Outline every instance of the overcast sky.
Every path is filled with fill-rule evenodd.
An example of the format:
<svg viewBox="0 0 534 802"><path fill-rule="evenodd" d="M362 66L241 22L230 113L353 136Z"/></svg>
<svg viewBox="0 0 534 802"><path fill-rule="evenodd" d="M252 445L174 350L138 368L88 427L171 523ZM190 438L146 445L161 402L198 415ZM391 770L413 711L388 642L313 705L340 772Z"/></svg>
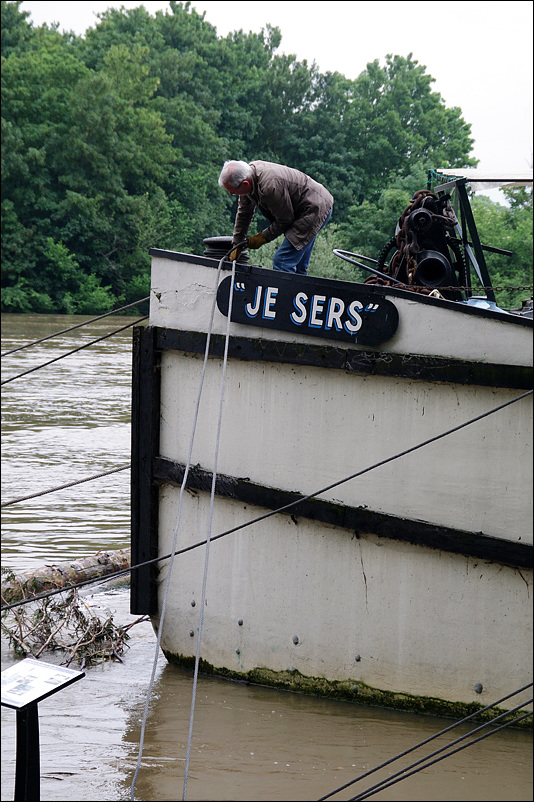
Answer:
<svg viewBox="0 0 534 802"><path fill-rule="evenodd" d="M435 80L433 90L440 93L447 107L459 107L475 141L473 155L480 160L479 168L493 172L516 172L532 168L533 133L532 129L533 66L532 49L533 27L533 5L531 1L422 3L418 2L338 2L332 1L232 2L199 2L193 0L192 6L224 36L230 31L239 30L258 32L268 24L281 28L282 41L278 52L293 54L301 61L315 62L321 72L337 71L350 78L356 78L370 61L378 59L382 65L387 54L406 56L410 53ZM152 15L158 10L171 10L168 2L41 2L22 2L21 9L30 12L33 25L59 23L60 29L82 34L97 23L96 14L110 7L134 8L143 5Z"/></svg>

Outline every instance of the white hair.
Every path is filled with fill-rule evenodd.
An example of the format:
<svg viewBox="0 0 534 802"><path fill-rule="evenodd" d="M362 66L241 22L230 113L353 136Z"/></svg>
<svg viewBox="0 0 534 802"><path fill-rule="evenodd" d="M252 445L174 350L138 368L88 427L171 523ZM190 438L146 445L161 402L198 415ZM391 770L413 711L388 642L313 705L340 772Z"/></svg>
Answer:
<svg viewBox="0 0 534 802"><path fill-rule="evenodd" d="M218 180L218 183L221 187L227 184L234 188L239 187L243 181L251 177L253 170L251 166L246 162L238 160L232 160L228 161L225 161Z"/></svg>

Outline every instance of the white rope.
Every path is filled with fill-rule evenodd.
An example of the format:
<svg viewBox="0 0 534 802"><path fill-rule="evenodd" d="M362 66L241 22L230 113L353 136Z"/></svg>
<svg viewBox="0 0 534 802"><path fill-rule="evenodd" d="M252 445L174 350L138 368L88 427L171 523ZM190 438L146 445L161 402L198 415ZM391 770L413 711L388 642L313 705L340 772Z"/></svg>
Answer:
<svg viewBox="0 0 534 802"><path fill-rule="evenodd" d="M235 269L235 261L233 261L230 285L227 317L226 334L221 381L218 424L217 429L211 491L209 516L206 543L205 562L200 610L200 615L194 673L190 720L184 775L183 799L185 802L186 798L193 726L197 684L200 656L200 649L204 616L206 589L209 558L209 553L215 492L218 456L222 419L228 350L230 323L232 306Z"/></svg>
<svg viewBox="0 0 534 802"><path fill-rule="evenodd" d="M178 512L173 537L173 543L164 590L154 658L151 676L146 697L141 729L138 759L131 787L131 801L135 799L135 788L141 765L147 719L150 699L152 692L158 660L171 576L174 562L179 527L181 516L183 496L191 462L193 446L197 423L201 397L206 370L211 336L216 305L216 298L220 275L226 256L219 261L215 284L215 290L210 319L207 333L205 351L199 388L196 403L187 461L180 489ZM230 307L232 295L233 278L235 274L235 260L232 264L232 282L230 286L228 318L227 323L227 342L230 320ZM227 344L225 350L225 360L227 353Z"/></svg>

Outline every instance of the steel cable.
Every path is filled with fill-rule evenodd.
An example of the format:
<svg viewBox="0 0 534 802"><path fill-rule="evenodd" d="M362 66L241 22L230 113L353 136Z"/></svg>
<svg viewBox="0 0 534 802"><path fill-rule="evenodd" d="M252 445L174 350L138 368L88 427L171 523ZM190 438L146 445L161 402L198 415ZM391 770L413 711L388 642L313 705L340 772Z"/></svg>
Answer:
<svg viewBox="0 0 534 802"><path fill-rule="evenodd" d="M210 499L209 517L207 531L205 562L200 607L200 620L198 629L197 644L195 660L189 730L188 736L184 774L184 780L182 800L186 799L193 729L194 715L200 658L200 650L203 628L209 558L209 550L213 517L218 458L221 432L223 406L227 364L233 296L233 291L229 292L225 344L220 385L219 410L218 422L215 441L215 450ZM232 270L230 286L233 287L235 276L235 259L232 264ZM210 332L212 324L213 319L210 323Z"/></svg>
<svg viewBox="0 0 534 802"><path fill-rule="evenodd" d="M403 774L403 776L392 775L397 779L390 778L353 797L349 798L349 802L354 802L354 800L363 800L396 783L413 775L458 752L495 734L501 730L532 716L532 711L525 714L499 726L492 730L447 753L443 754L435 759L405 774L407 768L397 774ZM523 704L499 716L492 720L491 724L503 717L522 708ZM475 732L488 725L489 722L472 731ZM448 745L450 746L455 743L463 739L457 739L457 740ZM473 733L468 733L464 738ZM532 702L532 699L528 701Z"/></svg>
<svg viewBox="0 0 534 802"><path fill-rule="evenodd" d="M109 475L125 470L131 467L130 462L129 464L81 479L46 490L31 494L23 497L19 497L6 502L1 503L0 506L2 508L34 498L71 487Z"/></svg>
<svg viewBox="0 0 534 802"><path fill-rule="evenodd" d="M150 300L150 295L144 298L130 304L124 306L112 311L98 316L91 319L46 336L5 352L0 355L2 357L9 355L24 349L43 342L65 333L69 332L75 329L86 326L101 319L112 315L116 315L120 312L137 305Z"/></svg>
<svg viewBox="0 0 534 802"><path fill-rule="evenodd" d="M534 391L530 390L480 415L429 439L422 442L404 451L394 455L346 477L326 487L295 500L281 507L263 514L249 521L225 531L211 538L212 543L217 540L280 513L286 512L301 503L311 499L344 483L415 451L431 443L439 440L497 412L510 405L532 395ZM113 574L108 575L105 581L128 572L166 560L200 547L206 544L205 539L182 549L142 562ZM73 588L63 588L58 590L32 597L9 605L5 605L0 608L3 611L24 604L41 599L59 592L63 592ZM78 583L79 586L99 580L93 579L83 583Z"/></svg>
<svg viewBox="0 0 534 802"><path fill-rule="evenodd" d="M323 802L334 795L407 755L461 725L500 705L505 701L532 687L532 682L522 687L456 722L377 766L370 770L319 798L318 802ZM384 780L361 793L365 794L391 780L411 768L441 752L473 734L479 730L518 710L533 701L531 699L511 710L506 712L455 740ZM365 798L358 795L352 799ZM531 714L527 713L521 720Z"/></svg>
<svg viewBox="0 0 534 802"><path fill-rule="evenodd" d="M148 716L148 707L155 676L166 609L166 605L174 559L182 550L176 551L176 546L182 507L182 501L191 462L193 445L195 434L202 391L208 358L211 335L216 306L216 294L215 292L212 306L210 320L207 333L203 365L198 391L190 440L188 457L180 489L177 517L173 535L173 546L168 567L164 588L160 618L158 626L157 641L151 676L148 689L142 721L138 759L131 787L131 800L134 800L135 786L141 765L145 729ZM219 278L223 263L228 255L227 254L220 260L216 276L215 286L218 286ZM184 772L184 798L186 793L187 777L187 772ZM232 277L235 273L235 260L232 265ZM227 336L228 340L230 319L228 315ZM193 691L193 705L194 703L194 689ZM208 541L202 543L207 545ZM188 751L190 746L188 741Z"/></svg>
<svg viewBox="0 0 534 802"><path fill-rule="evenodd" d="M88 347L94 344L110 337L148 318L148 315L135 320L124 326L83 345L78 347L55 358L25 371L19 374L0 382L0 387L8 383L49 365Z"/></svg>

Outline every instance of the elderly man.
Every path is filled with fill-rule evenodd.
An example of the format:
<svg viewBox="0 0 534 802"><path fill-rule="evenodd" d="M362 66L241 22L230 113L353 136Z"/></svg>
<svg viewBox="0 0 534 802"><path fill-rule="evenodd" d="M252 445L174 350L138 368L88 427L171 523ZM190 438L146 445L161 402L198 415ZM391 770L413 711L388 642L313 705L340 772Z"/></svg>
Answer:
<svg viewBox="0 0 534 802"><path fill-rule="evenodd" d="M234 246L246 240L248 249L256 249L284 234L284 240L273 256L273 269L281 271L306 275L317 233L332 217L333 197L325 187L302 172L286 166L260 160L249 162L232 160L225 162L217 182L231 194L239 197L232 242ZM269 222L269 226L257 234L247 237L247 233L257 208ZM234 248L229 257L231 261L239 256L240 248Z"/></svg>

